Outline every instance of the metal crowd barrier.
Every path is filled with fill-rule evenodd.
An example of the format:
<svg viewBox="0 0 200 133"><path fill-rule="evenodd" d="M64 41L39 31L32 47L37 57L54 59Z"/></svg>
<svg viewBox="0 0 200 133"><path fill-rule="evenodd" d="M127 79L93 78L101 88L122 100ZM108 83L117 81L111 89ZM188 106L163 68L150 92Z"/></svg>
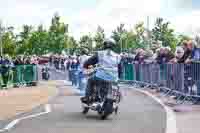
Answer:
<svg viewBox="0 0 200 133"><path fill-rule="evenodd" d="M0 87L1 89L9 87L17 87L26 85L35 86L37 84L38 78L38 70L36 65L18 65L13 67L0 65Z"/></svg>
<svg viewBox="0 0 200 133"><path fill-rule="evenodd" d="M200 101L200 63L184 64L156 64L152 63L148 64L138 64L124 63L126 64L121 64L123 69L119 72L123 72L120 75L120 81L123 82L134 85L137 87L150 87L155 89L155 87L159 91L164 93L164 96L174 96L174 97L178 104L183 104L181 103L189 102L194 104Z"/></svg>

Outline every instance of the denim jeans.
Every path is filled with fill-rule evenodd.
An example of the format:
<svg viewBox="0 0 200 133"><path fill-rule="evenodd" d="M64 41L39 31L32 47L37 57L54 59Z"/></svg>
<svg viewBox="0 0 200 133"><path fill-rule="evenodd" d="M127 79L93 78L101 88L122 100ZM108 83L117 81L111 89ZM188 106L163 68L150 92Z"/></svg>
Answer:
<svg viewBox="0 0 200 133"><path fill-rule="evenodd" d="M199 95L200 97L200 81L198 81L196 82L197 90L197 95Z"/></svg>
<svg viewBox="0 0 200 133"><path fill-rule="evenodd" d="M71 81L72 81L72 70L69 70L68 73L68 80Z"/></svg>
<svg viewBox="0 0 200 133"><path fill-rule="evenodd" d="M72 85L77 86L78 84L78 71L75 69L74 69L70 72L72 73L71 77L72 75L71 80L72 78Z"/></svg>
<svg viewBox="0 0 200 133"><path fill-rule="evenodd" d="M85 91L86 87L87 81L86 77L83 75L83 72L79 72L78 79L78 89L82 91Z"/></svg>
<svg viewBox="0 0 200 133"><path fill-rule="evenodd" d="M80 70L78 73L78 89L81 90L83 86L82 87L83 74Z"/></svg>

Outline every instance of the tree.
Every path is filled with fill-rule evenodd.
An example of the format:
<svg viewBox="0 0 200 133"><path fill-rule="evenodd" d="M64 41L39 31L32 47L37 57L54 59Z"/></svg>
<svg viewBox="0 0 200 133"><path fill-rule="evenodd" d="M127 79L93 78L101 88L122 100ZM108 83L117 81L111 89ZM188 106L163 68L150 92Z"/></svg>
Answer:
<svg viewBox="0 0 200 133"><path fill-rule="evenodd" d="M25 43L25 42L30 36L33 29L33 27L28 25L23 25L23 31L19 33L21 34L19 35L21 40L20 42L21 44Z"/></svg>
<svg viewBox="0 0 200 133"><path fill-rule="evenodd" d="M69 36L66 41L65 44L65 51L69 54L71 55L74 54L74 53L78 47L77 41L73 38L75 37Z"/></svg>
<svg viewBox="0 0 200 133"><path fill-rule="evenodd" d="M124 34L127 32L125 28L124 27L125 25L124 24L120 24L112 33L111 38L113 38L115 40L116 44L116 46L114 50L119 53L120 51L121 53L121 49L123 46L122 47L123 43L122 45L123 41L122 39Z"/></svg>
<svg viewBox="0 0 200 133"><path fill-rule="evenodd" d="M68 24L64 24L63 22L60 22L60 16L56 13L52 19L52 21L51 25L49 29L49 39L48 43L50 52L61 54L62 51L65 47L66 43L66 39L68 35Z"/></svg>
<svg viewBox="0 0 200 133"><path fill-rule="evenodd" d="M93 49L93 40L91 36L89 35L84 35L80 38L79 45L80 43L80 47L85 47L89 49L91 52Z"/></svg>
<svg viewBox="0 0 200 133"><path fill-rule="evenodd" d="M181 34L177 36L179 37L177 38L178 40L178 44L176 45L181 45L183 41L188 41L192 39L192 38L186 35Z"/></svg>
<svg viewBox="0 0 200 133"><path fill-rule="evenodd" d="M98 50L102 48L103 45L102 45L105 39L105 35L104 30L102 27L98 26L94 39L96 45L96 49Z"/></svg>
<svg viewBox="0 0 200 133"><path fill-rule="evenodd" d="M135 25L136 39L136 48L146 48L147 46L147 42L144 35L145 31L144 24L144 22L140 22Z"/></svg>
<svg viewBox="0 0 200 133"><path fill-rule="evenodd" d="M28 48L26 52L30 55L36 54L34 55L40 55L47 54L49 52L48 39L48 32L45 30L44 29L42 25L39 25L37 31L34 31L31 35L31 36L28 41L28 45L27 48Z"/></svg>
<svg viewBox="0 0 200 133"><path fill-rule="evenodd" d="M139 46L137 42L137 35L132 31L134 30L131 30L127 32L126 35L125 41L127 42L125 42L126 46L125 45L126 50L129 50L138 48Z"/></svg>
<svg viewBox="0 0 200 133"><path fill-rule="evenodd" d="M19 40L17 42L17 51L16 49L17 53L18 54L27 54L26 51L28 47L28 41L31 35L31 33L33 29L33 27L28 25L24 25L23 27L23 31L21 32L20 32L19 36Z"/></svg>
<svg viewBox="0 0 200 133"><path fill-rule="evenodd" d="M140 22L136 24L134 28L135 29L133 29L129 31L127 31L122 34L121 41L123 45L122 44L122 49L125 49L125 51L129 51L133 49L142 48L146 48L147 45L146 44L144 34L145 31L144 24L143 22Z"/></svg>
<svg viewBox="0 0 200 133"><path fill-rule="evenodd" d="M155 25L155 26L152 30L152 32L153 36L152 36L154 41L162 41L163 46L170 46L174 51L174 47L175 49L177 42L178 44L178 41L175 35L174 34L174 29L169 28L170 23L168 22L164 22L163 18L157 18Z"/></svg>
<svg viewBox="0 0 200 133"><path fill-rule="evenodd" d="M11 30L11 27L9 28L8 29L3 35L2 38L2 42L3 50L4 54L7 54L13 57L14 56L16 55L15 46L16 48L16 43L13 31L13 27Z"/></svg>
<svg viewBox="0 0 200 133"><path fill-rule="evenodd" d="M36 29L29 25L23 25L23 30L19 34L15 35L13 31L14 27L0 28L0 32L4 31L2 35L3 51L4 53L13 56L17 54L34 55L32 54L40 55L50 53L61 54L64 49L71 54L77 49L81 50L80 49L84 47L88 48L91 51L93 51L93 41L96 45L94 50L100 50L105 39L105 33L103 27L100 26L99 25L93 38L90 33L85 35L81 37L79 42L75 40L73 36L69 36L68 31L69 25L61 21L61 17L56 12L52 18L50 27L46 30L41 23ZM126 51L131 49L142 48L146 49L149 43L149 39L151 39L151 42L156 42L155 46L157 46L159 40L163 46L170 46L175 51L176 46L181 44L185 40L191 40L190 36L182 35L175 36L174 29L170 28L170 23L163 20L163 18L157 18L154 27L151 31L147 31L144 26L144 23L142 22L137 23L134 28L130 30L126 30L124 24L121 24L114 29L112 33L111 38L116 42L116 46L113 50L118 53L121 52ZM196 40L199 45L200 43L199 36ZM146 35L145 37L146 32L150 33L147 39Z"/></svg>

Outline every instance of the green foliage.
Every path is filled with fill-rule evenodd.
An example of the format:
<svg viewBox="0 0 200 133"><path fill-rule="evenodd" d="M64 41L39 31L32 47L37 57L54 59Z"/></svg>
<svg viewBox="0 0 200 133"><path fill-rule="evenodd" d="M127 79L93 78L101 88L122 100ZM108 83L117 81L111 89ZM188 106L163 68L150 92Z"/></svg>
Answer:
<svg viewBox="0 0 200 133"><path fill-rule="evenodd" d="M113 38L115 40L116 44L116 46L114 50L119 53L119 52L123 50L122 48L123 48L124 37L126 32L127 32L124 26L126 26L124 24L120 24L112 33L111 38Z"/></svg>
<svg viewBox="0 0 200 133"><path fill-rule="evenodd" d="M95 48L98 50L102 49L102 46L104 45L102 45L105 39L105 35L104 30L102 27L98 26L95 36L93 40L94 40L96 45Z"/></svg>
<svg viewBox="0 0 200 133"><path fill-rule="evenodd" d="M178 39L178 41L177 45L181 45L183 41L188 41L192 39L188 36L186 35L179 35L177 39Z"/></svg>
<svg viewBox="0 0 200 133"><path fill-rule="evenodd" d="M14 35L12 30L8 31L5 33L4 34L2 37L2 44L4 53L5 53L11 56L15 56L16 55L15 46L16 48L16 43Z"/></svg>
<svg viewBox="0 0 200 133"><path fill-rule="evenodd" d="M126 33L126 47L127 51L129 49L135 49L139 47L138 43L137 42L137 35L132 31L130 31Z"/></svg>
<svg viewBox="0 0 200 133"><path fill-rule="evenodd" d="M36 31L32 33L30 38L29 40L27 52L29 55L33 55L33 54L37 55L41 55L49 53L49 48L47 44L48 44L48 32L47 32L42 29L39 29L42 27L38 27L38 31Z"/></svg>
<svg viewBox="0 0 200 133"><path fill-rule="evenodd" d="M31 37L31 33L33 29L33 27L31 26L25 25L23 26L23 30L24 31L20 32L19 37L19 41L17 41L17 46L16 50L17 54L23 54L27 55L28 53L27 52L29 41L30 35Z"/></svg>
<svg viewBox="0 0 200 133"><path fill-rule="evenodd" d="M153 40L156 41L162 41L162 45L165 46L169 46L173 49L174 49L176 44L178 41L175 35L174 34L174 29L169 28L170 23L168 22L164 22L163 18L158 18L156 21L155 26L152 31L153 36Z"/></svg>
<svg viewBox="0 0 200 133"><path fill-rule="evenodd" d="M78 47L78 44L76 40L72 37L68 37L66 41L65 42L65 49L66 53L70 54L71 55L75 52Z"/></svg>
<svg viewBox="0 0 200 133"><path fill-rule="evenodd" d="M49 48L49 52L61 54L63 49L67 48L66 47L66 43L68 36L67 37L68 29L68 25L60 22L60 16L57 14L56 13L52 19L52 21L49 31L48 42Z"/></svg>
<svg viewBox="0 0 200 133"><path fill-rule="evenodd" d="M79 45L80 43L80 47L87 47L91 52L93 49L93 40L91 36L92 35L84 35L80 38Z"/></svg>
<svg viewBox="0 0 200 133"><path fill-rule="evenodd" d="M69 25L61 21L61 17L56 13L52 18L50 27L46 29L42 26L44 25L40 25L35 29L29 25L23 25L22 31L19 34L15 35L13 31L13 27L6 28L4 27L2 28L6 29L3 33L1 28L0 32L2 32L2 39L3 53L12 56L19 54L30 55L41 55L49 53L53 53L60 54L64 51L69 54L73 54L75 52L80 53L81 49L88 48L90 52L96 51L102 49L102 45L106 35L105 34L103 27L99 26L93 36L89 34L82 35L79 41L75 40L73 36L69 36L68 31ZM142 21L138 23L130 30L125 29L125 25L121 24L114 29L110 37L116 42L116 47L113 49L118 53L126 51L130 51L133 49L142 48L146 49L149 43L149 39L151 42L162 41L162 46L170 46L175 51L176 46L181 44L185 40L190 40L191 38L185 35L175 36L174 29L170 28L170 22L164 22L163 18L158 18L152 30L146 30ZM150 36L146 37L144 33L148 32ZM95 44L95 47L92 45Z"/></svg>
<svg viewBox="0 0 200 133"><path fill-rule="evenodd" d="M140 22L135 25L136 38L136 42L135 40L136 46L134 47L139 48L146 48L147 46L144 34L145 32L144 23L142 22Z"/></svg>

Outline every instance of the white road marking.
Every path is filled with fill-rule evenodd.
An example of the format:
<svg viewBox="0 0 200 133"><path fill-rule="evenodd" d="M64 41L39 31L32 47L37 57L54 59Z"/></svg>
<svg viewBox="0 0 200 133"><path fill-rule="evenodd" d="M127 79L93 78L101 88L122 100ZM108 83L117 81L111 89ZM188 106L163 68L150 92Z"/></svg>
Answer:
<svg viewBox="0 0 200 133"><path fill-rule="evenodd" d="M176 117L173 111L163 103L160 99L148 92L142 90L136 89L136 90L145 94L149 96L155 100L161 105L163 106L166 111L167 115L167 123L166 132L164 133L177 133L176 118Z"/></svg>
<svg viewBox="0 0 200 133"><path fill-rule="evenodd" d="M50 104L46 104L45 107L45 111L47 112L51 112L51 108Z"/></svg>
<svg viewBox="0 0 200 133"><path fill-rule="evenodd" d="M23 120L36 117L49 113L50 112L45 112L47 111L39 113L37 114L31 115L24 117L23 117L19 119L20 121Z"/></svg>
<svg viewBox="0 0 200 133"><path fill-rule="evenodd" d="M5 132L7 130L0 130L0 132Z"/></svg>
<svg viewBox="0 0 200 133"><path fill-rule="evenodd" d="M10 130L11 129L21 121L27 119L34 118L42 115L47 114L51 112L51 108L50 104L46 104L45 107L45 112L38 113L33 115L31 115L24 117L16 119L11 122L2 129L0 129L0 132L4 132Z"/></svg>
<svg viewBox="0 0 200 133"><path fill-rule="evenodd" d="M4 130L8 130L12 128L13 126L14 128L14 124L15 126L18 122L19 124L19 121L21 120L18 119L14 120L5 127Z"/></svg>

